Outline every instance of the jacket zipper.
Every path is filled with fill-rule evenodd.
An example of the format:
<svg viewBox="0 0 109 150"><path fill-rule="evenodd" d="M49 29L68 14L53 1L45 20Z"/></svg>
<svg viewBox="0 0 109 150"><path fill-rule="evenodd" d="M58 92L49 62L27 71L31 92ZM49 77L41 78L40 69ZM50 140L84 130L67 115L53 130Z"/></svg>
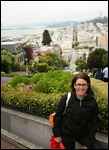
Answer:
<svg viewBox="0 0 109 150"><path fill-rule="evenodd" d="M81 99L80 101L80 107L81 105Z"/></svg>

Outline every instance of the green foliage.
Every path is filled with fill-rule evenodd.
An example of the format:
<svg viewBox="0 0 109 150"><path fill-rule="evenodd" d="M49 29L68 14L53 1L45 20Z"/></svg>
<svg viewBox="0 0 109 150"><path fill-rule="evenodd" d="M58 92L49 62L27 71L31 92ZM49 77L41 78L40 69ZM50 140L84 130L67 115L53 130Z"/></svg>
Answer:
<svg viewBox="0 0 109 150"><path fill-rule="evenodd" d="M58 55L54 53L49 52L49 53L44 54L47 56L50 56L52 60L52 66L61 67L61 61Z"/></svg>
<svg viewBox="0 0 109 150"><path fill-rule="evenodd" d="M53 70L51 71L57 70L61 70L61 69L55 66L47 66L47 71Z"/></svg>
<svg viewBox="0 0 109 150"><path fill-rule="evenodd" d="M37 65L37 70L40 72L46 72L47 70L47 63L40 63L38 64Z"/></svg>
<svg viewBox="0 0 109 150"><path fill-rule="evenodd" d="M36 115L40 115L46 117L48 116L55 111L56 111L56 109L60 99L61 99L62 95L66 94L64 93L57 94L51 93L48 94L44 93L37 93L33 91L26 92L19 90L17 90L15 89L2 86L1 89L2 89L1 96L1 100L2 106L7 106L9 108L11 105L11 108L15 108L22 111L23 110L24 110L29 113L35 114Z"/></svg>
<svg viewBox="0 0 109 150"><path fill-rule="evenodd" d="M34 76L33 77L35 82L36 80L36 85L35 89L38 85L41 86L38 88L44 90L44 88L46 89L46 93L39 92L39 93L36 91L31 91L25 92L11 87L1 86L1 105L17 109L23 111L25 110L26 112L45 117L49 116L51 113L55 112L60 99L64 94L69 92L69 88L68 88L71 82L70 81L70 80L73 76L73 73L71 77L71 78L67 79L71 73L60 71L55 71L53 72L51 71L47 73L40 73ZM98 129L108 131L108 83L92 78L91 79L92 90L94 91L95 98L98 104L99 108L99 116ZM25 83L18 83L16 87L21 86L25 87ZM56 90L52 89L54 88L55 85ZM54 93L49 93L49 92L53 92ZM31 80L30 78L29 82L30 84L30 80ZM51 77L51 81L50 79Z"/></svg>
<svg viewBox="0 0 109 150"><path fill-rule="evenodd" d="M19 70L22 71L26 71L27 67L27 65L22 65ZM31 66L33 65L28 65L28 67L29 71L31 71L35 69Z"/></svg>
<svg viewBox="0 0 109 150"><path fill-rule="evenodd" d="M43 73L42 75L40 74L39 76L38 74L34 75L34 79L33 81L31 77L31 82L35 83L34 82L34 80L36 84L34 88L32 89L35 90L38 92L45 92L43 93L51 92L58 93L63 92L67 92L71 89L67 87L70 87L70 81L74 75L73 74L69 72L65 72L61 70L56 70L54 71L48 71L47 73ZM35 81L35 77L36 79L38 81ZM38 75L38 77L36 76Z"/></svg>
<svg viewBox="0 0 109 150"><path fill-rule="evenodd" d="M37 71L37 62L35 61L33 67L33 69L36 73Z"/></svg>
<svg viewBox="0 0 109 150"><path fill-rule="evenodd" d="M24 110L29 113L31 113L37 115L41 115L45 117L49 116L51 113L55 112L60 99L61 99L62 95L69 92L70 88L71 80L74 76L73 74L69 72L65 72L60 70L55 70L57 71L50 71L46 73L41 73L35 74L32 78L28 79L23 75L19 75L14 77L8 84L8 87L6 86L1 86L1 102L2 106L5 106L22 110ZM108 83L92 78L91 77L91 82L93 93L94 91L95 98L98 104L99 108L99 120L98 129L100 130L104 130L108 131ZM17 89L20 86L25 87L30 84L30 82L36 83L35 84L35 86L32 91L25 92Z"/></svg>
<svg viewBox="0 0 109 150"><path fill-rule="evenodd" d="M99 110L99 119L98 126L99 130L106 130L107 132L108 128L108 84L107 82L103 82L103 81L92 78L91 79L92 89L94 93L96 100L98 104Z"/></svg>
<svg viewBox="0 0 109 150"><path fill-rule="evenodd" d="M51 42L52 42L50 35L48 30L44 30L43 35L43 40L42 41L43 45L49 45L50 43Z"/></svg>
<svg viewBox="0 0 109 150"><path fill-rule="evenodd" d="M39 60L39 63L46 63L50 66L51 66L53 65L53 61L51 57L49 55L45 55L43 56L38 56Z"/></svg>
<svg viewBox="0 0 109 150"><path fill-rule="evenodd" d="M78 58L77 60L76 58L75 64L78 65L78 64L83 62L84 61L80 58Z"/></svg>
<svg viewBox="0 0 109 150"><path fill-rule="evenodd" d="M20 64L18 63L14 63L12 67L12 71L15 71L13 72L18 71L19 71L20 67Z"/></svg>
<svg viewBox="0 0 109 150"><path fill-rule="evenodd" d="M15 76L14 76L12 80L8 82L7 86L9 86L9 85L14 88L16 87L18 83L25 83L23 84L28 85L30 83L30 79L29 79L24 75L17 75Z"/></svg>
<svg viewBox="0 0 109 150"><path fill-rule="evenodd" d="M96 48L94 51L89 54L89 58L91 55L96 55L101 57L102 58L104 54L108 54L108 51L104 50L106 49L100 48Z"/></svg>
<svg viewBox="0 0 109 150"><path fill-rule="evenodd" d="M1 76L4 76L5 74L6 73L2 71L1 74Z"/></svg>
<svg viewBox="0 0 109 150"><path fill-rule="evenodd" d="M15 61L15 56L14 56L10 53L5 50L2 50L1 53L1 70L7 73L9 73L10 72Z"/></svg>
<svg viewBox="0 0 109 150"><path fill-rule="evenodd" d="M103 69L108 63L108 54L104 54L102 58L103 65Z"/></svg>
<svg viewBox="0 0 109 150"><path fill-rule="evenodd" d="M82 70L84 69L87 70L88 68L87 63L86 62L82 62L78 64L79 70L83 71Z"/></svg>
<svg viewBox="0 0 109 150"><path fill-rule="evenodd" d="M63 59L59 59L61 60L61 63L63 67L67 67L71 65L70 64L64 60Z"/></svg>
<svg viewBox="0 0 109 150"><path fill-rule="evenodd" d="M76 43L72 42L72 48L78 49L79 47L78 48L79 42L78 41L74 42Z"/></svg>

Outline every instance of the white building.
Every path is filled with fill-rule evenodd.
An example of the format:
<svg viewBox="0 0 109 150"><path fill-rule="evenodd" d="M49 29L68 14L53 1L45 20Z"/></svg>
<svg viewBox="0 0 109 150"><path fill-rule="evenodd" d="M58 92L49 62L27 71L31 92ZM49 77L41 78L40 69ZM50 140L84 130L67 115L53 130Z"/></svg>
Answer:
<svg viewBox="0 0 109 150"><path fill-rule="evenodd" d="M87 59L89 55L89 49L79 49L77 50L73 49L72 56L71 55L72 58L70 64L71 68L72 66L72 71L74 71L75 73L76 69L75 61L80 58L87 62Z"/></svg>

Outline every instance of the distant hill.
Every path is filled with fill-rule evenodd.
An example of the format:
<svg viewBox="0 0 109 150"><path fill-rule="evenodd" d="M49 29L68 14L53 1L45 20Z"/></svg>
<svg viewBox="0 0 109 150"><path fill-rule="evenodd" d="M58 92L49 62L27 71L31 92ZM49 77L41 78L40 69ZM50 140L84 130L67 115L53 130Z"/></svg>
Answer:
<svg viewBox="0 0 109 150"><path fill-rule="evenodd" d="M72 23L75 25L80 24L80 22L74 22L76 21L72 22L74 21L68 21L66 22L62 22L54 24L48 25L47 28L53 28L64 27L68 26Z"/></svg>
<svg viewBox="0 0 109 150"><path fill-rule="evenodd" d="M96 23L104 23L102 24L108 23L108 17L105 16L102 18L99 17L92 20L92 19L89 21L85 21L88 22L93 22L94 26ZM86 22L81 22L84 23Z"/></svg>

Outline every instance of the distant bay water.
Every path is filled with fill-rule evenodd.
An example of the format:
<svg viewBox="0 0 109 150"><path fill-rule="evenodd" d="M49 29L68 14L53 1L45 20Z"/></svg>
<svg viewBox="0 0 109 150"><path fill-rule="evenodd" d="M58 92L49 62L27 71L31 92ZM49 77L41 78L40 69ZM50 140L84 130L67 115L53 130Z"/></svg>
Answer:
<svg viewBox="0 0 109 150"><path fill-rule="evenodd" d="M1 38L8 37L16 37L28 35L32 35L43 34L44 30L52 31L56 31L58 29L56 28L52 28L41 27L37 28L25 28L21 29L23 28L19 29L21 28L17 29L13 28L15 29L1 29Z"/></svg>

